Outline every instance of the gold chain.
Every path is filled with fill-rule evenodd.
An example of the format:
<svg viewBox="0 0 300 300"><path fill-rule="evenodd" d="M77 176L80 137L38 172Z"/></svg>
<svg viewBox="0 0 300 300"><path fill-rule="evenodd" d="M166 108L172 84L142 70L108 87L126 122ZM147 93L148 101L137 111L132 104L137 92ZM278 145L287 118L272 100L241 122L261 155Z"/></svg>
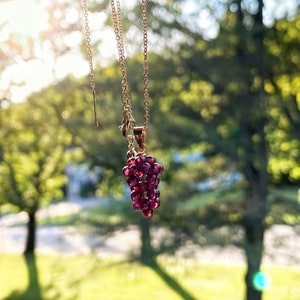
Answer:
<svg viewBox="0 0 300 300"><path fill-rule="evenodd" d="M123 119L120 127L124 136L126 137L128 144L129 152L133 153L134 149L132 135L128 134L129 130L134 130L135 126L135 122L132 111L132 106L131 95L129 89L127 77L125 52L123 36L121 9L120 0L111 0L112 19L114 31L116 37L119 60L120 65L121 77L122 107ZM149 100L149 85L148 50L147 19L147 0L141 0L142 4L142 21L143 43L143 82L144 86L143 90L144 98L144 122L143 137L147 136L145 130L149 127L149 113L150 109ZM90 76L90 83L93 97L94 113L95 124L98 128L99 122L97 117L96 104L96 96L97 96L94 71L91 42L91 35L89 26L87 0L83 0L84 21L85 29L86 42L88 62L89 62ZM144 147L142 151L146 151Z"/></svg>
<svg viewBox="0 0 300 300"><path fill-rule="evenodd" d="M119 59L121 74L121 88L123 104L123 119L121 127L124 136L127 137L129 129L133 129L134 125L135 125L135 121L132 114L132 110L131 97L129 90L127 77L125 53L123 37L121 17L121 12L120 3L121 2L117 1L116 6L113 0L111 0L112 19L114 31L116 36Z"/></svg>
<svg viewBox="0 0 300 300"><path fill-rule="evenodd" d="M149 118L150 120L149 114L150 110L149 97L149 78L148 57L147 52L148 54L148 44L147 23L147 0L142 0L142 12L143 32L143 49L144 59L143 68L144 88L144 112L145 128L149 128Z"/></svg>
<svg viewBox="0 0 300 300"><path fill-rule="evenodd" d="M85 33L87 52L88 60L89 64L90 76L90 82L92 93L93 98L94 116L95 125L99 128L99 121L97 117L96 102L96 96L97 96L95 80L94 71L93 60L91 43L89 23L88 16L87 0L83 0L84 20L85 29Z"/></svg>
<svg viewBox="0 0 300 300"><path fill-rule="evenodd" d="M121 74L121 85L123 101L123 121L121 127L123 131L127 134L128 129L132 129L134 126L134 119L132 114L132 110L131 97L129 90L127 76L125 58L124 42L123 38L122 21L121 13L120 0L111 0L112 18L114 31L116 36L119 59ZM147 23L147 0L142 0L142 21L143 29L142 27L143 35L143 64L144 104L144 123L145 129L149 127L149 96L148 55L147 56L148 48Z"/></svg>

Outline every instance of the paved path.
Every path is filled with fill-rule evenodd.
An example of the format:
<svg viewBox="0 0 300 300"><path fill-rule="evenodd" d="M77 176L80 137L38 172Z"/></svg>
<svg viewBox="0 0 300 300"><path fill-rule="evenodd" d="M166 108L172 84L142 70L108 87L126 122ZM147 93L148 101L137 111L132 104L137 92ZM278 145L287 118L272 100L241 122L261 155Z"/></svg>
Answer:
<svg viewBox="0 0 300 300"><path fill-rule="evenodd" d="M36 244L37 253L57 253L84 254L95 253L102 256L124 256L133 251L139 247L139 233L137 229L132 227L127 232L116 232L113 236L106 238L99 236L85 230L81 230L75 226L37 226L37 246ZM0 218L0 253L23 253L26 237L26 226L23 224L27 222L27 217L26 213L22 212L21 213L8 215ZM64 202L51 205L48 207L40 210L37 214L37 218L43 219L49 217L49 218L57 216L72 215L78 213L81 209L95 206L104 201L97 199L86 199L82 200L78 199L71 202Z"/></svg>
<svg viewBox="0 0 300 300"><path fill-rule="evenodd" d="M117 231L111 236L107 238L95 235L91 232L84 232L74 226L39 226L37 230L37 253L42 253L46 254L53 253L84 254L94 253L100 256L126 256L130 252L138 251L140 244L138 228L132 226L125 232ZM300 226L292 227L284 225L274 225L265 233L265 254L263 264L270 264L295 266L300 266ZM241 249L232 245L225 247L214 246L202 247L193 244L189 244L177 251L177 255L183 257L195 257L203 262L229 264L243 264L245 261L244 253ZM26 233L26 229L24 225L12 226L21 222L26 222L26 215L22 213L4 217L0 218L0 252L5 253L22 253L24 248ZM40 211L38 216L42 218L49 216L71 214L77 213L81 208L92 206L98 203L94 198L88 201L79 201L62 203L54 205ZM155 235L160 237L160 232Z"/></svg>

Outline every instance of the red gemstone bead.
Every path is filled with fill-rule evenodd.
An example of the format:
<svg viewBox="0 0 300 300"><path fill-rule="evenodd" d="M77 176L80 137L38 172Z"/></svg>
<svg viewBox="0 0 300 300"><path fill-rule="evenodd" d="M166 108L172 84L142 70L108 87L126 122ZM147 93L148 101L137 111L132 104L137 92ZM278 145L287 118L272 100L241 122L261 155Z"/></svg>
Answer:
<svg viewBox="0 0 300 300"><path fill-rule="evenodd" d="M146 209L142 210L142 215L146 218L151 218L153 215L153 210L151 209Z"/></svg>
<svg viewBox="0 0 300 300"><path fill-rule="evenodd" d="M146 181L148 185L152 185L155 184L155 183L157 179L157 175L149 174L147 174L147 176Z"/></svg>
<svg viewBox="0 0 300 300"><path fill-rule="evenodd" d="M148 173L149 169L150 171L151 165L149 163L145 162L139 166L139 170L143 171L145 174Z"/></svg>
<svg viewBox="0 0 300 300"><path fill-rule="evenodd" d="M155 197L155 193L153 189L148 189L147 192L147 197L150 199Z"/></svg>
<svg viewBox="0 0 300 300"><path fill-rule="evenodd" d="M134 157L129 158L127 161L127 165L129 166L137 164L136 163L136 158Z"/></svg>
<svg viewBox="0 0 300 300"><path fill-rule="evenodd" d="M131 188L131 192L136 192L140 193L140 189L138 184L132 187Z"/></svg>
<svg viewBox="0 0 300 300"><path fill-rule="evenodd" d="M131 176L130 175L130 171L128 166L125 166L122 171L124 176L127 177Z"/></svg>
<svg viewBox="0 0 300 300"><path fill-rule="evenodd" d="M160 174L162 170L162 165L158 163L154 163L153 168L153 173L156 175Z"/></svg>
<svg viewBox="0 0 300 300"><path fill-rule="evenodd" d="M141 170L139 171L137 171L136 174L135 174L137 178L141 178L146 174Z"/></svg>
<svg viewBox="0 0 300 300"><path fill-rule="evenodd" d="M137 166L135 165L131 165L129 168L130 172L130 176L135 176L137 172Z"/></svg>
<svg viewBox="0 0 300 300"><path fill-rule="evenodd" d="M146 160L146 157L143 155L141 156L136 157L136 164L139 166L143 164Z"/></svg>
<svg viewBox="0 0 300 300"><path fill-rule="evenodd" d="M130 188L131 188L137 185L138 184L138 180L134 177L129 177L127 180L127 182Z"/></svg>
<svg viewBox="0 0 300 300"><path fill-rule="evenodd" d="M141 198L141 196L139 192L135 191L134 191L132 192L131 193L131 199L134 201L139 201Z"/></svg>
<svg viewBox="0 0 300 300"><path fill-rule="evenodd" d="M140 211L141 210L140 203L137 201L132 201L132 208L136 211Z"/></svg>
<svg viewBox="0 0 300 300"><path fill-rule="evenodd" d="M142 210L150 208L149 207L148 199L143 197L143 198L140 199L139 203Z"/></svg>
<svg viewBox="0 0 300 300"><path fill-rule="evenodd" d="M149 208L151 209L155 209L159 207L160 205L160 201L158 197L157 199L153 199L149 200Z"/></svg>
<svg viewBox="0 0 300 300"><path fill-rule="evenodd" d="M146 184L143 182L139 182L138 187L140 192L142 192L146 191Z"/></svg>
<svg viewBox="0 0 300 300"><path fill-rule="evenodd" d="M146 158L146 162L150 163L151 165L155 163L156 161L156 160L153 156L147 155Z"/></svg>

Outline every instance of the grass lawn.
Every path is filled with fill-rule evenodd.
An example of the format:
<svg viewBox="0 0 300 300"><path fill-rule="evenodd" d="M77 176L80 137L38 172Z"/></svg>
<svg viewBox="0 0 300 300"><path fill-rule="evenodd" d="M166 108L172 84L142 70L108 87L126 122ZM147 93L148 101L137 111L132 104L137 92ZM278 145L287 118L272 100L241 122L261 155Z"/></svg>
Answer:
<svg viewBox="0 0 300 300"><path fill-rule="evenodd" d="M20 255L4 254L0 258L0 299L13 300L39 300L43 299L62 300L152 300L160 299L167 300L191 299L204 300L242 300L244 292L243 276L245 270L243 266L222 266L201 264L194 260L167 258L158 258L158 267L153 269L140 263L110 259L100 259L93 256L65 256L61 255L37 256L34 264L32 259L28 268L24 257ZM274 267L268 267L263 270L270 276L271 286L265 293L263 300L300 300L300 268ZM28 285L30 273L33 283L29 289Z"/></svg>

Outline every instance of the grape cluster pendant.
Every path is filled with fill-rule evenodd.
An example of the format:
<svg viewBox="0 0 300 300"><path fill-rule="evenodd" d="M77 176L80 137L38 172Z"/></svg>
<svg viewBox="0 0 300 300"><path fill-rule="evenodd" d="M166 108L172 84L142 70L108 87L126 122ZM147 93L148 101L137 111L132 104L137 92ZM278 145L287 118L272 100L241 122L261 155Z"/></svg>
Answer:
<svg viewBox="0 0 300 300"><path fill-rule="evenodd" d="M158 188L160 180L160 176L163 172L163 166L159 163L158 163L154 157L145 153L146 146L144 142L146 134L143 127L134 127L134 137L139 147L140 152L137 152L131 147L127 154L128 159L127 164L123 169L123 175L126 177L128 186L130 187L131 193L132 206L135 211L140 211L144 217L149 218L153 216L153 211L160 206L160 192Z"/></svg>
<svg viewBox="0 0 300 300"><path fill-rule="evenodd" d="M123 173L127 180L128 185L131 190L131 194L132 206L135 211L141 211L142 215L147 218L152 217L154 209L158 208L160 205L160 193L158 187L160 180L159 175L163 172L163 168L161 164L157 162L153 156L143 154L135 157L128 158L127 164L123 169Z"/></svg>

